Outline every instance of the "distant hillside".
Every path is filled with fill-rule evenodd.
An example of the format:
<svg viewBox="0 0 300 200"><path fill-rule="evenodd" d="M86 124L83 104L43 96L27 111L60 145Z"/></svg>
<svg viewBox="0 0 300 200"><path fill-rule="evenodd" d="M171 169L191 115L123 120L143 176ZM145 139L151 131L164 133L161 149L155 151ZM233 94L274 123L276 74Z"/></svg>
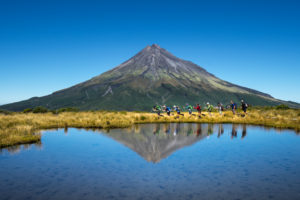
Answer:
<svg viewBox="0 0 300 200"><path fill-rule="evenodd" d="M58 91L46 96L40 97L35 97L27 100L1 106L0 108L15 111L20 111L26 108L32 108L38 106L43 106L52 109L57 109L63 107L75 107L84 110L140 110L149 111L154 104L183 105L187 103L193 104L209 102L213 104L220 102L226 104L231 100L238 102L243 98L248 104L257 105L271 105L286 104L292 107L300 107L298 103L284 101L276 99L269 95L252 89L236 85L220 79L194 63L177 58L166 50L155 44L145 48L133 57L115 68L89 80L66 89Z"/></svg>

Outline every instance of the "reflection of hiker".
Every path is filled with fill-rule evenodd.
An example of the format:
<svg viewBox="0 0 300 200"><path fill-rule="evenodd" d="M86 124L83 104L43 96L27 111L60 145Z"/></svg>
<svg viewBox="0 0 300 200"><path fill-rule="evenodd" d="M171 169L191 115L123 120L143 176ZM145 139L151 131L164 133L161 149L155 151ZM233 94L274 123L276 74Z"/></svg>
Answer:
<svg viewBox="0 0 300 200"><path fill-rule="evenodd" d="M192 115L192 111L193 107L191 106L192 105L186 104L186 109L188 109L189 114Z"/></svg>
<svg viewBox="0 0 300 200"><path fill-rule="evenodd" d="M232 138L237 137L237 132L235 123L234 125L233 123L232 128L231 139L234 139Z"/></svg>
<svg viewBox="0 0 300 200"><path fill-rule="evenodd" d="M211 124L208 124L208 127L207 134L210 135L213 133L213 126L215 125Z"/></svg>
<svg viewBox="0 0 300 200"><path fill-rule="evenodd" d="M197 129L196 133L197 137L202 134L202 129L201 124L198 123L197 125Z"/></svg>
<svg viewBox="0 0 300 200"><path fill-rule="evenodd" d="M218 110L220 115L222 115L222 111L224 110L222 103L218 103Z"/></svg>
<svg viewBox="0 0 300 200"><path fill-rule="evenodd" d="M180 115L184 116L184 114L181 114L180 111L179 107L174 105L174 108L178 115Z"/></svg>
<svg viewBox="0 0 300 200"><path fill-rule="evenodd" d="M210 102L207 102L207 112L208 110L210 117L211 115L211 113L213 109L213 106L208 103Z"/></svg>
<svg viewBox="0 0 300 200"><path fill-rule="evenodd" d="M177 123L175 127L173 135L176 136L177 134L177 132L178 134L180 130L179 123Z"/></svg>
<svg viewBox="0 0 300 200"><path fill-rule="evenodd" d="M171 108L165 105L164 108L164 109L166 112L168 116L170 116Z"/></svg>
<svg viewBox="0 0 300 200"><path fill-rule="evenodd" d="M155 128L153 132L154 135L159 134L160 130L160 124L156 124Z"/></svg>
<svg viewBox="0 0 300 200"><path fill-rule="evenodd" d="M194 110L195 108L198 112L198 117L201 118L201 107L198 103L195 107L194 105Z"/></svg>
<svg viewBox="0 0 300 200"><path fill-rule="evenodd" d="M231 99L231 104L230 105L233 113L235 116L237 107L236 103L234 103Z"/></svg>
<svg viewBox="0 0 300 200"><path fill-rule="evenodd" d="M190 122L188 125L187 136L188 136L193 133L192 124Z"/></svg>
<svg viewBox="0 0 300 200"><path fill-rule="evenodd" d="M218 133L218 137L219 137L224 133L224 129L222 124L219 124Z"/></svg>
<svg viewBox="0 0 300 200"><path fill-rule="evenodd" d="M246 125L244 124L243 126L241 139L244 139L242 138L246 137L247 133Z"/></svg>
<svg viewBox="0 0 300 200"><path fill-rule="evenodd" d="M242 109L244 112L246 114L248 106L244 101L245 100L241 100Z"/></svg>
<svg viewBox="0 0 300 200"><path fill-rule="evenodd" d="M164 129L165 127L165 133L169 135L170 133L170 124L165 124Z"/></svg>

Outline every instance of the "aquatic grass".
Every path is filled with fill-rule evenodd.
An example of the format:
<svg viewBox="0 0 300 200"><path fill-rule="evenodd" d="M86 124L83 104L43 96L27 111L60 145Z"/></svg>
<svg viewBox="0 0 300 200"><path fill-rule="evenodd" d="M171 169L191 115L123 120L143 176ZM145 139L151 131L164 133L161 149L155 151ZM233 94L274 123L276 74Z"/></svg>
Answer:
<svg viewBox="0 0 300 200"><path fill-rule="evenodd" d="M106 129L113 128L125 128L140 123L227 123L246 124L259 125L280 128L286 128L293 129L299 132L300 130L300 111L292 109L252 109L249 113L244 116L242 112L234 116L231 111L226 111L221 115L216 112L211 113L211 117L208 112L203 112L204 115L199 118L197 113L190 115L184 111L183 116L172 113L170 117L163 113L163 117L153 113L137 112L127 112L123 111L119 112L97 111L73 112L63 112L54 114L50 112L44 113L20 113L0 114L0 147L5 147L18 144L30 143L39 141L41 137L39 131L43 129L64 128L72 127L77 128L102 128Z"/></svg>

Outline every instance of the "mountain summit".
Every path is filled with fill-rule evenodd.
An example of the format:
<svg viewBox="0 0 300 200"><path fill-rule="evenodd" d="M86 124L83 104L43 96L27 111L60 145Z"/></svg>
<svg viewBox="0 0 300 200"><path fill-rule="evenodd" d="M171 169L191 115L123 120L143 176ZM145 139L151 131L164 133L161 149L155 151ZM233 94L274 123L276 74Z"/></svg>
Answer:
<svg viewBox="0 0 300 200"><path fill-rule="evenodd" d="M254 90L227 82L216 77L201 67L189 61L182 60L156 44L147 46L134 56L118 66L104 73L89 80L69 88L58 91L43 97L36 97L23 101L2 106L0 108L10 110L20 111L26 108L32 108L38 106L44 106L51 109L55 109L63 107L75 107L84 110L94 109L117 110L142 110L149 111L154 104L183 105L187 103L193 104L198 103L203 104L208 101L214 104L221 101L225 104L231 100L238 101L245 99L249 104L256 105L277 105L283 103L293 106L298 107L299 105L295 103L278 100L267 94Z"/></svg>

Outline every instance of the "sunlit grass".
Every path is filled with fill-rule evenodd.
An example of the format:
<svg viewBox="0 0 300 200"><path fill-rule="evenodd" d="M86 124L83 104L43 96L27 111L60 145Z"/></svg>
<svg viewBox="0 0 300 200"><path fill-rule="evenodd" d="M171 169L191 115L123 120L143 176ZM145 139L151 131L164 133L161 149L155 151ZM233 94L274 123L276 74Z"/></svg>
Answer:
<svg viewBox="0 0 300 200"><path fill-rule="evenodd" d="M296 131L300 131L300 110L295 110L291 109L285 110L277 110L273 109L269 110L260 110L251 110L245 117L243 114L233 115L231 111L225 111L221 116L219 113L213 112L211 116L206 112L202 113L206 116L198 117L195 111L192 116L185 112L183 116L179 116L175 113L172 113L170 117L165 114L162 116L152 113L132 112L113 112L101 111L79 112L64 112L59 114L47 113L24 113L0 114L0 147L5 147L17 144L32 143L40 140L41 136L38 134L41 129L60 128L72 127L79 128L121 128L128 127L135 123L158 123L174 122L197 123L229 123L248 124L268 126L279 128L284 128L295 129Z"/></svg>

